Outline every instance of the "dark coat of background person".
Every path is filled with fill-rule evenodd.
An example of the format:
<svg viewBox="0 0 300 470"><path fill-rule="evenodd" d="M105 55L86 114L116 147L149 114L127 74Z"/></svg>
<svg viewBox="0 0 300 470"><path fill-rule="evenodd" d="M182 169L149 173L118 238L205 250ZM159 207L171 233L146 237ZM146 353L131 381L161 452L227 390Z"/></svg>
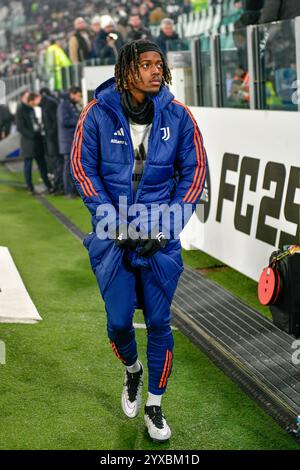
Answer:
<svg viewBox="0 0 300 470"><path fill-rule="evenodd" d="M3 104L4 105L0 105L0 140L1 138L1 134L4 133L5 137L9 135L11 127L11 126L14 120L14 117L7 106Z"/></svg>
<svg viewBox="0 0 300 470"><path fill-rule="evenodd" d="M300 0L265 0L264 7L261 14L259 22L262 23L266 23L278 20L285 20L294 18L300 15Z"/></svg>
<svg viewBox="0 0 300 470"><path fill-rule="evenodd" d="M107 36L110 34L115 34L119 37L115 42L115 46L118 52L122 45L123 45L123 41L120 33L113 31L109 33L104 30L100 30L95 39L93 45L93 49L94 53L97 58L104 59L107 61L115 62L116 58L113 50L107 43Z"/></svg>
<svg viewBox="0 0 300 470"><path fill-rule="evenodd" d="M16 121L17 129L21 135L21 154L24 159L28 158L39 157L44 155L44 146L43 139L40 133L36 132L34 129L33 122L34 110L29 106L23 103L21 103L18 107L16 114Z"/></svg>
<svg viewBox="0 0 300 470"><path fill-rule="evenodd" d="M54 96L44 95L41 101L42 115L42 120L44 125L45 133L45 137L47 153L50 157L55 156L59 154L58 136L57 115L58 101Z"/></svg>
<svg viewBox="0 0 300 470"><path fill-rule="evenodd" d="M151 41L153 40L153 38L150 30L144 27L141 27L141 28L137 30L130 27L130 28L126 41L130 42L130 41L142 39L147 39Z"/></svg>
<svg viewBox="0 0 300 470"><path fill-rule="evenodd" d="M249 25L253 25L258 23L260 18L261 12L261 10L264 4L264 0L245 0L243 3L244 12L241 16L235 23L235 30L238 30L244 28Z"/></svg>
<svg viewBox="0 0 300 470"><path fill-rule="evenodd" d="M243 5L244 9L248 11L255 11L259 10L259 11L263 8L264 2L264 0L244 0Z"/></svg>
<svg viewBox="0 0 300 470"><path fill-rule="evenodd" d="M62 97L57 109L58 134L59 146L59 153L64 155L66 154L70 154L72 146L75 131L79 117L80 113L77 108L75 104L71 100L69 94L62 95Z"/></svg>
<svg viewBox="0 0 300 470"><path fill-rule="evenodd" d="M179 37L177 33L175 31L172 36L168 36L161 30L159 35L155 40L157 44L165 55L166 57L167 51L167 42L170 41L179 41Z"/></svg>

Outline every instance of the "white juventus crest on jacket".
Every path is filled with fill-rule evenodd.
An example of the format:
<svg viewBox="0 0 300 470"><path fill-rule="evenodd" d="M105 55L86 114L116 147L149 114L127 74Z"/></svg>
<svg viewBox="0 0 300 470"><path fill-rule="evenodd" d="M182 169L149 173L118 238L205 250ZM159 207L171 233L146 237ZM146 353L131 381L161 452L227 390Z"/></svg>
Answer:
<svg viewBox="0 0 300 470"><path fill-rule="evenodd" d="M170 128L168 127L164 127L159 130L163 131L163 133L162 140L164 141L168 141L170 137Z"/></svg>

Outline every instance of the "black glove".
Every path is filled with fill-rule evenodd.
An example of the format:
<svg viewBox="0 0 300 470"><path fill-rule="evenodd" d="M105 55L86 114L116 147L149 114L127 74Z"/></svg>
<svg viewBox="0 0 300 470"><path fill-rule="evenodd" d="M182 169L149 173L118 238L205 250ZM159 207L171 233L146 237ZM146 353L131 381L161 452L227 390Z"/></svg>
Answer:
<svg viewBox="0 0 300 470"><path fill-rule="evenodd" d="M137 239L134 239L130 237L130 233L127 233L127 227L123 226L119 226L121 227L118 227L118 233L117 237L115 241L116 246L123 249L129 249L133 250L140 244L141 240Z"/></svg>
<svg viewBox="0 0 300 470"><path fill-rule="evenodd" d="M142 257L148 258L152 256L162 248L164 248L167 244L169 240L168 240L162 232L161 232L157 234L155 239L143 240L141 241L143 245L141 249L137 250L139 256L144 256Z"/></svg>
<svg viewBox="0 0 300 470"><path fill-rule="evenodd" d="M123 234L121 233L117 239L115 241L116 246L123 249L135 249L139 240L134 240L128 237L127 238L123 238Z"/></svg>

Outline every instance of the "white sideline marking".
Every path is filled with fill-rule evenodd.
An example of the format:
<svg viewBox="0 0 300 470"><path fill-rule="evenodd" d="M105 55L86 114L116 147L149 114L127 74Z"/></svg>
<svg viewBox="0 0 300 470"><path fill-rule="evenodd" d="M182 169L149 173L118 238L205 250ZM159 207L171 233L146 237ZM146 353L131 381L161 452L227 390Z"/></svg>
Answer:
<svg viewBox="0 0 300 470"><path fill-rule="evenodd" d="M36 323L37 321L42 320L25 287L8 249L5 247L0 247L0 323Z"/></svg>

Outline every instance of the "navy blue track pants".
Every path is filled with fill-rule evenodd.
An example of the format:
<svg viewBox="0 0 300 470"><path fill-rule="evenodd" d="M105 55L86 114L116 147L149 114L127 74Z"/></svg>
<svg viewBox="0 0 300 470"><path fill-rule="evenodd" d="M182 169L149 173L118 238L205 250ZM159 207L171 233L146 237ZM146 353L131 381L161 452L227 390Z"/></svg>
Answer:
<svg viewBox="0 0 300 470"><path fill-rule="evenodd" d="M149 377L148 388L151 393L159 395L164 394L172 367L174 341L170 324L171 315L170 308L170 303L151 270L143 267L133 268L123 260L116 275L110 284L104 295L104 299L107 316L107 324L108 334L114 353L127 366L133 365L138 357L133 320L135 309L138 308L136 292L138 291L142 297L144 315L147 331L147 361Z"/></svg>

